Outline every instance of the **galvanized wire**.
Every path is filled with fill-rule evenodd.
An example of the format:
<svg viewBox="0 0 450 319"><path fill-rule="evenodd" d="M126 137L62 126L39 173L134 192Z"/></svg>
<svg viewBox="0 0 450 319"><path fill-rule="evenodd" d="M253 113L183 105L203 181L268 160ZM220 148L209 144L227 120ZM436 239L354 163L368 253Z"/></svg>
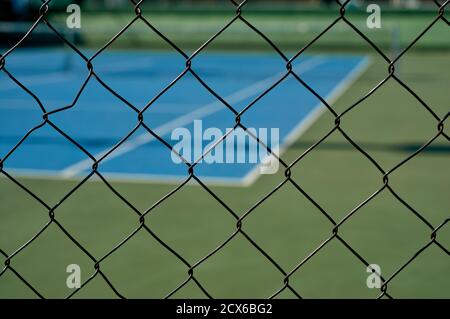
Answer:
<svg viewBox="0 0 450 319"><path fill-rule="evenodd" d="M67 297L71 298L86 286L94 278L101 276L117 297L125 298L113 281L101 268L101 264L138 233L145 232L186 266L186 279L164 297L169 298L190 282L194 282L208 298L214 298L196 276L196 269L240 234L265 258L273 265L274 271L281 273L284 279L269 297L274 298L287 289L300 299L303 295L290 284L290 278L314 256L332 241L338 241L365 266L369 267L369 262L348 243L339 233L340 228L365 205L384 192L389 192L413 215L429 229L430 238L428 242L387 278L380 276L382 281L379 297L393 298L388 289L389 285L410 263L431 246L437 247L450 257L450 251L438 241L438 235L450 220L450 216L438 225L434 225L400 196L394 189L389 180L390 175L423 151L440 136L450 142L450 138L444 131L444 124L450 115L450 111L443 117L439 117L425 101L396 74L395 68L400 59L427 33L438 23L449 24L444 11L450 0L443 2L434 1L437 7L435 18L419 35L394 58L390 58L356 26L346 16L346 8L351 0L343 2L337 1L338 7L335 19L295 54L289 57L265 34L251 23L245 16L245 8L249 1L230 1L234 8L234 15L228 22L192 53L188 54L166 36L146 18L143 6L144 0L139 1L131 0L130 10L134 10L135 17L102 47L91 56L87 56L53 26L48 17L51 10L51 0L45 0L39 10L38 17L23 37L12 47L0 56L0 71L35 100L42 113L42 122L31 129L0 160L0 174L18 186L44 208L48 213L48 221L37 233L13 252L7 253L0 248L0 253L5 259L3 268L0 273L1 278L8 270L21 281L39 298L44 298L37 287L32 286L29 281L14 268L15 257L22 252L48 229L51 224L56 226L92 261L93 269L92 275ZM436 124L436 132L426 143L393 167L386 170L341 128L341 119L367 99L389 80L393 80L410 93L434 119ZM293 69L293 62L329 31L339 23L346 24L386 62L386 76L375 86L357 101L339 113ZM193 59L237 21L242 22L273 49L286 66L286 71L265 90L256 97L239 112L207 84L195 70ZM95 59L100 55L138 21L142 22L155 33L185 60L185 68L176 78L140 109L106 84L95 70ZM234 115L235 121L233 128L192 163L180 155L160 136L145 123L145 111L165 94L169 94L172 87L189 72L196 80ZM334 126L325 134L290 163L285 161L249 131L241 117L263 97L288 78L294 79L321 101L328 111L334 118ZM196 167L200 161L237 128L245 131L278 159L284 171L284 179L261 199L245 212L236 212L196 175ZM381 185L374 193L357 205L340 220L334 219L291 175L292 168L300 163L304 157L313 151L336 131L378 171ZM245 232L245 220L265 201L287 184L294 186L298 193L314 205L317 209L330 223L330 236L313 250L292 269L285 269ZM149 213L168 200L191 181L195 181L236 220L235 228L227 238L217 247L195 263L191 263L156 234L146 223ZM188 177L149 208L143 211L137 208L108 181L98 170L103 161L128 140L139 129L144 129L167 148L178 155L186 166ZM88 73L72 102L66 106L50 111L33 92L8 70L8 57L41 25L45 25L85 63ZM17 151L32 134L45 126L50 127L82 152L93 162L89 173L68 192L54 205L48 204L3 167L13 153ZM56 210L83 185L94 177L99 178L117 198L121 200L135 214L138 225L132 232L103 256L97 258L72 235L57 218ZM53 115L74 108L88 83L94 80L125 104L136 116L136 126L115 145L100 157L96 157L51 120Z"/></svg>

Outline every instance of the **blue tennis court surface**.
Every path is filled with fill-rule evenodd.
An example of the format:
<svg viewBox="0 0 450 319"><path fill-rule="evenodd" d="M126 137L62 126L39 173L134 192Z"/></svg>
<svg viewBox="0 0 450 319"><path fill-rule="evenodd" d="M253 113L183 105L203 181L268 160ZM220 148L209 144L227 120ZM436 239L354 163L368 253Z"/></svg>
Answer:
<svg viewBox="0 0 450 319"><path fill-rule="evenodd" d="M123 101L104 88L95 78L91 78L79 99L72 108L49 116L52 122L98 159L129 133L138 123L137 114ZM248 53L209 53L196 56L191 66L205 82L238 111L278 80L286 71L285 63L277 55ZM95 72L108 86L136 108L141 109L185 69L185 60L177 54L115 51L101 53L93 62ZM48 112L71 104L88 74L88 70L81 59L58 50L25 50L15 52L7 58L6 68L38 97ZM202 120L203 129L214 127L224 132L235 125L235 116L188 72L144 113L145 123L171 145L177 144L170 136L175 128L184 127L193 132L195 120ZM300 135L319 115L324 108L318 99L290 75L260 100L242 116L241 122L249 128L279 128L279 148L283 149ZM87 175L94 163L81 150L47 124L32 133L4 163L5 170L18 175L71 178L79 178ZM140 127L125 143L101 162L98 170L109 178L121 180L176 181L185 179L188 175L187 165L173 162L169 149ZM293 70L330 103L337 98L364 70L368 63L367 57L348 55L303 56L294 62ZM0 158L4 157L30 129L42 123L42 112L34 99L0 71ZM258 163L202 163L195 167L195 174L205 181L236 184L249 183L258 176ZM212 141L201 141L202 148Z"/></svg>

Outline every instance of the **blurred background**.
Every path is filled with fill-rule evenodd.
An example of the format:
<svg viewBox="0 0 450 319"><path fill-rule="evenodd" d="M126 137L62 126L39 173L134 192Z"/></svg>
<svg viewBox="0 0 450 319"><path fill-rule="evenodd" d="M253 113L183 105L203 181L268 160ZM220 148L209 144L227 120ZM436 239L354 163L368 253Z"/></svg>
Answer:
<svg viewBox="0 0 450 319"><path fill-rule="evenodd" d="M282 48L295 50L321 31L337 17L337 4L334 0L286 1L271 1L255 0L245 5L245 16ZM438 5L432 0L409 0L369 1L355 0L347 4L347 17L358 27L362 27L369 38L382 48L395 50L406 45L420 31L424 23L436 15ZM208 1L155 1L144 1L141 6L146 14L151 14L151 23L183 48L196 48L235 14L231 2L226 0ZM76 3L82 7L82 29L73 31L79 44L91 47L96 47L110 39L114 30L130 21L134 13L128 0L114 0L70 1L62 0L52 2L49 18L61 32L68 32L64 26L67 16L66 9L69 4ZM0 37L2 46L11 44L17 36L27 31L27 24L6 22L31 21L36 18L41 1L37 0L6 0L1 3L0 20L4 22L0 27ZM235 47L242 49L268 49L267 44L255 37L253 31L241 23L235 23L213 46L219 49L229 49ZM339 24L329 32L323 40L314 45L311 49L354 50L365 50L348 26ZM125 47L166 49L165 44L143 24L137 24L127 33L127 37L115 45ZM417 44L413 49L449 49L449 43L438 31L434 31ZM365 10L370 3L379 4L382 9L382 29L365 29L366 20L369 14ZM40 28L41 33L39 41L40 45L61 42L44 28ZM435 29L443 31L446 26L440 25Z"/></svg>

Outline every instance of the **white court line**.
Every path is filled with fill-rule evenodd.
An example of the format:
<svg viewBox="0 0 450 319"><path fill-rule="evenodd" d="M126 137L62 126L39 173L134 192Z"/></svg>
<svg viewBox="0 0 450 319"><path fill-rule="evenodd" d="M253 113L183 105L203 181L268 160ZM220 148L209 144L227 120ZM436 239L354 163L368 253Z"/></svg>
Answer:
<svg viewBox="0 0 450 319"><path fill-rule="evenodd" d="M47 73L30 75L22 76L18 75L16 76L12 70L12 74L24 85L26 81L26 87L36 86L46 84L54 83L71 80L77 76L73 73L71 69L66 71L62 71ZM116 64L111 63L111 66L105 66L95 67L94 63L94 70L96 73L101 72L117 72L130 70L138 68L142 68L143 65L147 67L153 65L153 61L149 61L149 57L136 60L132 62ZM21 89L19 88L16 83L12 82L13 83L7 82L10 83L7 87L0 87L0 91L5 91L17 89ZM86 68L86 75L88 74L88 70ZM8 68L8 65L5 66Z"/></svg>
<svg viewBox="0 0 450 319"><path fill-rule="evenodd" d="M215 101L197 109L183 116L174 119L152 130L159 136L163 136L169 133L175 128L182 127L192 122L213 114L226 108L220 101ZM228 103L232 104L240 102L253 95L260 93L287 72L280 72L280 73L255 83L224 98ZM151 142L156 139L149 133L145 133L125 142L111 154L102 161L103 163L129 152L143 145ZM75 176L92 166L92 159L86 159L68 167L61 171L60 175L65 178L70 178ZM325 58L321 57L312 58L296 66L296 72L306 72L311 70L321 64L325 62ZM93 156L98 159L102 157L110 151L108 149Z"/></svg>
<svg viewBox="0 0 450 319"><path fill-rule="evenodd" d="M171 185L185 181L188 177L187 173L185 176L179 175L171 175L145 174L137 173L139 174L102 172L102 175L106 176L111 181L125 183L138 183L147 184L150 182L161 184L166 184ZM61 181L62 177L54 173L57 171L47 170L19 169L12 169L14 168L6 170L11 174L17 177L31 179L43 179ZM201 177L202 181L217 186L247 186L242 184L242 177ZM88 180L92 182L104 182L98 176L94 175ZM78 182L80 181L80 177L68 177L63 180ZM0 178L8 178L1 173ZM189 182L193 185L198 185L197 183Z"/></svg>
<svg viewBox="0 0 450 319"><path fill-rule="evenodd" d="M308 114L288 135L279 147L279 152L278 156L281 156L307 129L311 127L314 122L321 116L323 112L327 110L326 106L320 101ZM352 70L324 99L331 106L355 81L366 71L370 64L370 60L367 56L359 63ZM254 183L260 174L260 168L261 164L259 164L244 177L242 182L244 186L248 186Z"/></svg>

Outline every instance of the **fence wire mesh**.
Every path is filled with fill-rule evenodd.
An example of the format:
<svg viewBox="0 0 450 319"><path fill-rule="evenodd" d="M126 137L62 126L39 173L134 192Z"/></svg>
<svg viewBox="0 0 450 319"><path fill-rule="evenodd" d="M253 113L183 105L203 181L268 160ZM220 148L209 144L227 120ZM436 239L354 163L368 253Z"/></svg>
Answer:
<svg viewBox="0 0 450 319"><path fill-rule="evenodd" d="M0 71L35 100L42 113L42 122L28 131L12 149L0 158L0 174L18 186L48 211L48 221L38 232L16 250L8 253L0 248L0 254L4 256L4 266L0 273L0 278L8 272L12 273L30 289L37 297L44 298L39 287L33 286L14 266L15 258L48 229L51 224L55 225L92 261L93 271L90 277L82 283L81 287L73 291L67 298L73 297L96 277L101 277L118 298L126 298L108 275L102 269L102 263L117 251L139 232L144 232L151 236L186 267L186 279L164 297L169 298L192 281L209 299L214 297L196 276L196 269L240 234L281 273L284 279L268 298L275 298L287 289L298 298L302 298L301 287L299 291L290 284L290 278L314 256L332 241L338 241L366 267L371 264L340 235L339 229L363 207L383 192L389 192L413 215L429 229L429 242L421 248L387 277L381 276L382 284L378 298L394 298L389 290L389 284L422 253L433 245L450 257L450 251L438 239L438 235L450 220L448 217L438 225L433 224L399 195L390 182L389 176L422 152L439 137L450 140L444 129L444 125L450 113L440 118L427 103L396 74L396 65L415 44L437 24L441 23L449 25L449 21L444 15L449 0L443 2L433 1L436 5L436 14L434 20L407 46L392 58L385 53L345 16L347 7L351 1L336 1L337 7L335 19L311 40L308 44L301 48L292 56L287 56L269 37L256 27L245 17L246 7L249 1L229 0L234 8L234 15L227 23L191 54L184 51L160 31L146 16L144 1L130 0L130 10L134 10L134 18L102 47L91 56L86 56L77 46L58 31L48 18L53 0L46 0L40 8L37 19L30 27L27 33L12 47L0 56ZM235 116L235 124L232 130L242 129L250 133L241 117L262 98L288 77L293 78L316 97L334 117L334 124L329 131L308 148L292 162L286 162L255 136L251 136L278 159L284 170L284 178L279 184L245 212L235 211L196 175L196 168L199 162L229 135L232 131L227 132L220 140L205 151L200 158L190 162L177 153L186 166L189 176L181 183L146 210L139 210L100 173L99 168L103 161L122 145L139 129L144 129L167 148L176 153L172 146L146 124L146 111L162 96L170 93L171 88L187 74L191 74L194 78ZM436 127L435 135L413 153L389 169L384 168L342 129L340 120L389 81L395 81L420 103L425 110L435 119ZM386 75L378 84L343 111L339 113L298 74L293 69L293 62L329 31L339 24L346 24L362 39L385 61ZM196 65L192 60L237 21L241 21L259 37L267 43L285 64L286 70L283 75L240 111L235 108L206 83L196 71ZM151 32L155 33L185 60L185 69L141 109L135 106L104 82L95 69L95 59L100 55L138 21L143 22ZM334 132L340 133L344 139L366 158L368 165L373 165L378 171L382 185L372 194L346 214L342 219L336 220L317 202L313 199L291 175L291 168L300 164L305 156L313 151ZM252 239L245 229L245 221L258 207L286 184L290 184L298 190L298 196L303 196L314 205L321 214L330 222L330 236L313 250L292 269L285 269ZM197 183L235 219L235 228L230 236L224 239L221 244L198 261L191 263L162 239L152 230L149 213L166 201L170 201L172 196L193 180ZM88 74L70 105L49 111L32 89L23 84L8 68L8 58L38 27L44 25L51 31L83 60L88 70ZM79 182L55 204L50 204L42 199L5 168L5 164L13 153L17 151L30 136L44 127L50 127L85 154L92 164L89 174ZM95 256L72 235L58 219L57 209L83 185L94 177L98 177L118 199L125 203L136 216L138 227L101 257ZM105 89L124 102L136 116L136 126L114 146L100 157L96 157L60 127L52 121L52 116L75 107L80 96L89 82L95 80Z"/></svg>

